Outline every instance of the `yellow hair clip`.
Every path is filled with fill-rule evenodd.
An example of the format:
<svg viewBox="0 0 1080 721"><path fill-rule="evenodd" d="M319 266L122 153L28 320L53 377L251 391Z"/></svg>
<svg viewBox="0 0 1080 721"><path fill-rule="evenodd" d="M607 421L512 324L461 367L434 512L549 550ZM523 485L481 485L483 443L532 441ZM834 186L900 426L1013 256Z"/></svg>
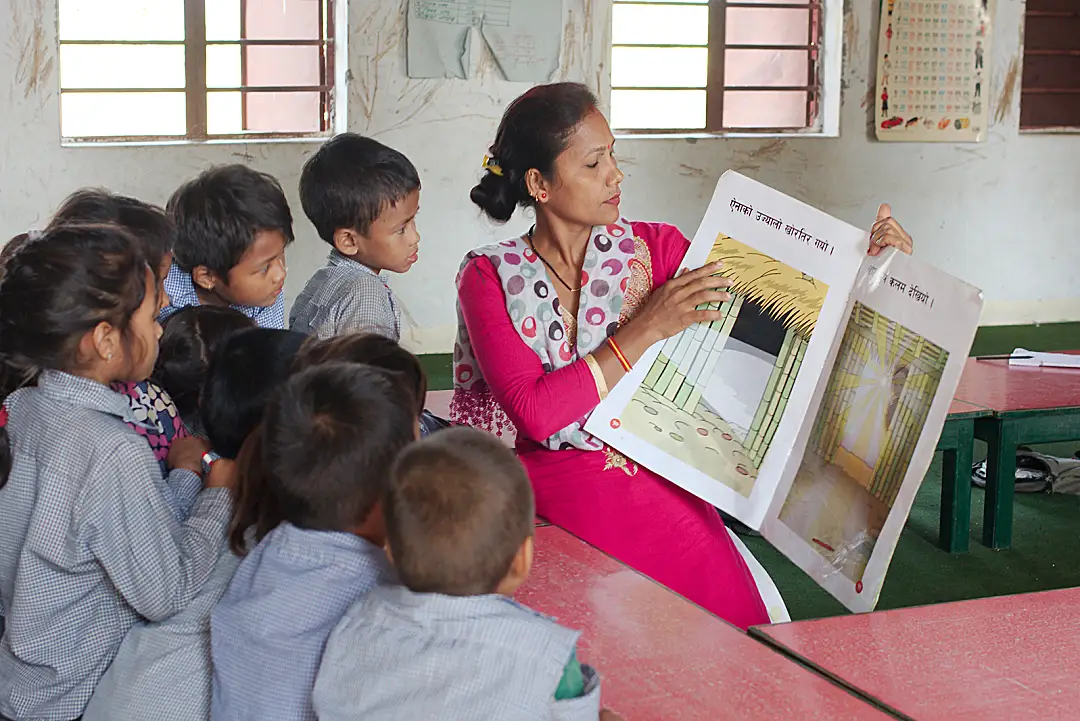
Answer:
<svg viewBox="0 0 1080 721"><path fill-rule="evenodd" d="M483 163L483 168L497 176L503 176L503 171L501 167L497 162L497 161L485 155Z"/></svg>

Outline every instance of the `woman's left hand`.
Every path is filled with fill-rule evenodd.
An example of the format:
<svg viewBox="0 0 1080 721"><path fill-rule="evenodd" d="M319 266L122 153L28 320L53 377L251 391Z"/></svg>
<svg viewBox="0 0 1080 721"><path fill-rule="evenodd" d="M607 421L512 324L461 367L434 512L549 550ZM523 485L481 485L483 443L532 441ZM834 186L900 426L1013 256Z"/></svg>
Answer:
<svg viewBox="0 0 1080 721"><path fill-rule="evenodd" d="M870 235L870 245L867 253L871 256L879 256L885 248L891 246L896 248L900 251L910 255L913 249L913 242L911 237L893 217L890 205L886 204L880 204L877 219L872 227Z"/></svg>

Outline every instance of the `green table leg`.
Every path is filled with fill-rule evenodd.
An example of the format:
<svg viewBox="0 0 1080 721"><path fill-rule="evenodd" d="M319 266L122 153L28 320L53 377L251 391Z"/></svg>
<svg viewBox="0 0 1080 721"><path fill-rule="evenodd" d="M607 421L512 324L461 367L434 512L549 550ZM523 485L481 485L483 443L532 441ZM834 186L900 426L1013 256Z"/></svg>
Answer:
<svg viewBox="0 0 1080 721"><path fill-rule="evenodd" d="M969 551L971 493L971 472L974 435L974 419L948 419L938 445L943 453L941 504L938 547L950 553L965 553Z"/></svg>
<svg viewBox="0 0 1080 721"><path fill-rule="evenodd" d="M1015 482L1016 454L1019 443L1018 423L1007 418L996 417L976 420L974 434L988 444L987 467L987 480L984 513L983 544L994 549L1008 549L1011 544Z"/></svg>

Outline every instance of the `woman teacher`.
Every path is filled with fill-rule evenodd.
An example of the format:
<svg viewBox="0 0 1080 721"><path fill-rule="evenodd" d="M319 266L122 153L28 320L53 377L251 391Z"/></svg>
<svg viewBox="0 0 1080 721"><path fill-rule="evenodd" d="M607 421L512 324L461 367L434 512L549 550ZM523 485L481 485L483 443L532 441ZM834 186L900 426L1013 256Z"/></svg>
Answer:
<svg viewBox="0 0 1080 721"><path fill-rule="evenodd" d="M623 178L614 156L614 137L592 94L582 84L562 83L534 87L512 103L504 115L480 181L470 199L495 221L507 222L519 206L535 210L535 225L523 236L470 251L458 276L459 329L454 358L455 392L452 407L453 420L498 432L513 425L517 433L517 449L533 483L538 514L741 628L770 621L747 567L713 506L631 461L583 430L588 415L650 346L697 323L719 319L719 311L697 309L705 304L727 302L730 281L714 276L720 265L679 273L689 242L673 225L622 220L619 187ZM891 245L910 253L912 241L883 205L871 234L871 254Z"/></svg>

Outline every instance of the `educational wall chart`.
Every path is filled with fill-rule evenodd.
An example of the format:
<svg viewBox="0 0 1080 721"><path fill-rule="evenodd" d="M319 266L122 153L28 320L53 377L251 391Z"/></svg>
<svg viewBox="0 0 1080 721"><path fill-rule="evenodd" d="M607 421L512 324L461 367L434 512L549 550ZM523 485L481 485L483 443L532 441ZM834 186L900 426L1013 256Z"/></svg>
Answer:
<svg viewBox="0 0 1080 721"><path fill-rule="evenodd" d="M410 0L407 27L407 75L412 78L466 78L472 32L475 27L491 52L500 71L507 80L523 82L544 82L550 79L558 66L562 39L562 21L563 3L559 0Z"/></svg>
<svg viewBox="0 0 1080 721"><path fill-rule="evenodd" d="M880 23L875 122L877 139L885 141L950 142L979 142L985 139L989 115L989 62L993 0L883 0Z"/></svg>
<svg viewBox="0 0 1080 721"><path fill-rule="evenodd" d="M981 292L911 258L888 252L877 258L866 257L868 234L729 170L721 177L709 208L683 264L693 268L720 258L725 263L720 273L734 281L732 300L716 307L724 313L722 320L696 326L651 348L592 414L585 429L631 458L763 532L764 536L851 610L872 610L915 493L928 467L979 318Z"/></svg>

